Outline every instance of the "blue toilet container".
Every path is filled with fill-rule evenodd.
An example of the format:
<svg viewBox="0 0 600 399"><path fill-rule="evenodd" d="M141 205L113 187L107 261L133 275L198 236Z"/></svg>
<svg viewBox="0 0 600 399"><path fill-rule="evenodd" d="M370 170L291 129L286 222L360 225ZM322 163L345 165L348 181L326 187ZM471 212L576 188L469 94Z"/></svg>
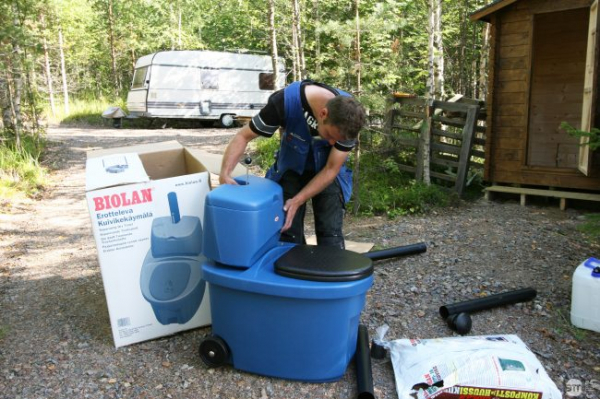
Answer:
<svg viewBox="0 0 600 399"><path fill-rule="evenodd" d="M208 194L205 205L205 229L203 274L210 287L212 322L212 336L205 338L200 345L200 356L207 365L214 366L230 363L237 369L262 375L295 380L318 382L334 381L342 377L355 352L360 315L365 303L366 293L373 283L371 258L337 248L279 243L279 232L284 219L282 193L279 185L269 180L253 177L246 185L222 185ZM237 248L238 254L233 255L223 249ZM207 221L220 221L217 227ZM226 230L221 229L223 224L230 227Z"/></svg>
<svg viewBox="0 0 600 399"><path fill-rule="evenodd" d="M174 323L185 324L192 318L199 308L205 291L206 283L202 276L202 264L206 259L201 255L202 245L202 226L198 217L180 216L176 193L172 192L167 195L171 213L171 217L159 217L153 220L151 234L151 246L144 260L140 275L140 288L143 296L151 305L156 318L161 324L166 325Z"/></svg>

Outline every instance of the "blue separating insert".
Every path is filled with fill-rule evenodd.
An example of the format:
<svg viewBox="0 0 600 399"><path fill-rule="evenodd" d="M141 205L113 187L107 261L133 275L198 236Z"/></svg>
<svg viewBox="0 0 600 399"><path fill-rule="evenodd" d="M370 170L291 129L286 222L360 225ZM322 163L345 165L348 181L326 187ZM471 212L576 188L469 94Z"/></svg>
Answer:
<svg viewBox="0 0 600 399"><path fill-rule="evenodd" d="M173 223L171 217L157 217L152 221L151 240L151 249L154 257L177 256L196 256L201 254L202 250L202 242L203 232L200 219L194 216L183 216L178 223Z"/></svg>
<svg viewBox="0 0 600 399"><path fill-rule="evenodd" d="M593 269L597 267L600 267L600 260L596 259L598 258L591 257L584 262L584 266Z"/></svg>
<svg viewBox="0 0 600 399"><path fill-rule="evenodd" d="M295 244L282 243L268 252L254 265L248 269L229 267L210 261L203 265L204 278L207 282L232 289L267 295L292 298L313 299L339 299L359 295L369 289L373 281L372 275L361 280L345 282L321 282L296 279L279 275L274 272L274 261L293 248Z"/></svg>
<svg viewBox="0 0 600 399"><path fill-rule="evenodd" d="M151 247L152 255L156 258L170 256L198 256L202 253L203 231L202 226L199 218L195 216L181 216L176 192L168 192L167 197L171 216L167 217L158 217L153 220L151 230Z"/></svg>

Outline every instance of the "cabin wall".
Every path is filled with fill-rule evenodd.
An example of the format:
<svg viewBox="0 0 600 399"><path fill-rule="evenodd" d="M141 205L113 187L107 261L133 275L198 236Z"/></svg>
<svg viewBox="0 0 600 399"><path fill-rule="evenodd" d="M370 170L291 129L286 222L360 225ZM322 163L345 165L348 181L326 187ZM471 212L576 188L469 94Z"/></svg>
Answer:
<svg viewBox="0 0 600 399"><path fill-rule="evenodd" d="M565 58L553 64L549 59L552 53L567 53L569 49L566 45L543 39L544 35L537 35L537 43L533 42L535 14L571 10L563 15L582 20L577 23L587 27L588 19L572 9L589 7L590 0L551 1L537 0L523 0L506 7L491 15L492 35L490 82L490 92L488 98L489 113L486 151L488 155L485 171L486 180L496 183L506 183L600 190L600 178L586 177L576 169L576 141L564 134L560 135L555 125L565 119L578 127L581 114L585 55L569 68L581 68L581 77L566 68L563 80L552 83L551 75L560 71L568 63ZM538 15L538 21L548 18L562 21L560 15ZM551 110L563 112L556 114ZM534 55L539 63L535 64Z"/></svg>

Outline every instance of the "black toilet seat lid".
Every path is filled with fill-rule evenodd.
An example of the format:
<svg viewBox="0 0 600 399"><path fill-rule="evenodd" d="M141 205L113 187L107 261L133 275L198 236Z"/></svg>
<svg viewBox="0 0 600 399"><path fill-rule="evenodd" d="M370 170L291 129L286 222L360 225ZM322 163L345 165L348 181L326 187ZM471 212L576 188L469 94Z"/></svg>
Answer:
<svg viewBox="0 0 600 399"><path fill-rule="evenodd" d="M335 247L307 245L297 245L275 261L275 273L280 275L297 279L324 282L341 282L361 280L369 276L373 273L373 266L370 258L354 252Z"/></svg>

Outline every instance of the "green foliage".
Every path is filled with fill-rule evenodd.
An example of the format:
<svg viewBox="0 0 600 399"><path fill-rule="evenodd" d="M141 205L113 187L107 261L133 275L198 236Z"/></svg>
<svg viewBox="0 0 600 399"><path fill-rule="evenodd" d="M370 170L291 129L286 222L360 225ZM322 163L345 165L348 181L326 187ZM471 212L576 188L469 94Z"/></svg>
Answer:
<svg viewBox="0 0 600 399"><path fill-rule="evenodd" d="M55 91L60 91L62 80L58 36L62 33L68 92L79 99L84 93L99 96L123 95L127 92L131 79L135 60L144 55L163 50L193 49L232 50L245 49L255 52L269 53L270 37L266 3L246 0L225 1L203 0L133 0L125 2L113 0L23 0L18 2L5 2L0 5L0 34L11 39L1 43L5 54L10 54L13 39L28 51L38 69L37 84L43 93L47 90L44 74L43 40L47 40L50 68ZM357 73L361 74L361 91L363 95L387 96L391 91L401 91L423 95L427 74L427 26L428 10L425 2L404 0L363 0L359 2L360 65L357 58L357 32L355 2L336 0L300 0L302 44L306 62L306 73L312 78L352 91L357 90ZM447 0L443 6L443 34L446 56L446 92L459 92L469 95L465 82L473 83L480 55L482 23L469 21L468 14L487 4L491 0ZM290 1L275 0L278 52L291 70L292 15ZM15 12L21 25L13 25ZM108 17L112 5L112 20Z"/></svg>
<svg viewBox="0 0 600 399"><path fill-rule="evenodd" d="M588 142L584 145L589 145L589 147L592 151L600 148L600 129L596 128L592 128L590 132L584 131L577 129L566 122L561 122L560 128L566 131L570 135L574 137L578 137L579 138L584 137L588 139Z"/></svg>
<svg viewBox="0 0 600 399"><path fill-rule="evenodd" d="M84 98L71 100L69 105L70 113L66 114L61 104L57 105L56 113L53 117L48 104L45 113L50 121L57 124L66 125L108 126L112 124L111 120L102 118L102 113L111 107L118 106L126 111L125 101L122 99L113 99L101 97L99 98Z"/></svg>
<svg viewBox="0 0 600 399"><path fill-rule="evenodd" d="M253 161L254 164L259 166L264 172L274 163L275 154L279 147L279 136L277 133L274 137L267 139L259 138L251 142L250 152L252 153Z"/></svg>
<svg viewBox="0 0 600 399"><path fill-rule="evenodd" d="M573 137L582 138L587 138L588 142L582 145L587 145L593 151L600 148L600 129L596 128L592 128L591 131L583 131L574 127L567 122L562 121L560 128L564 130ZM596 213L585 215L585 221L577 228L587 235L593 240L600 241L600 214Z"/></svg>
<svg viewBox="0 0 600 399"><path fill-rule="evenodd" d="M587 235L593 240L600 243L600 213L594 213L585 215L585 220L582 224L578 226L578 229Z"/></svg>
<svg viewBox="0 0 600 399"><path fill-rule="evenodd" d="M436 185L426 185L415 181L413 177L398 169L397 162L391 157L382 160L380 156L370 153L366 153L361 158L359 190L352 201L359 200L359 213L363 215L386 215L391 218L409 214L419 214L428 212L435 208L453 206L458 202L457 194Z"/></svg>
<svg viewBox="0 0 600 399"><path fill-rule="evenodd" d="M6 140L1 141L0 148L0 198L9 198L23 194L30 196L34 196L38 194L46 182L47 177L47 173L44 167L40 165L39 160L44 147L43 141L36 141L30 136L23 136L20 149L15 148L15 144L7 132L3 132L1 137Z"/></svg>

